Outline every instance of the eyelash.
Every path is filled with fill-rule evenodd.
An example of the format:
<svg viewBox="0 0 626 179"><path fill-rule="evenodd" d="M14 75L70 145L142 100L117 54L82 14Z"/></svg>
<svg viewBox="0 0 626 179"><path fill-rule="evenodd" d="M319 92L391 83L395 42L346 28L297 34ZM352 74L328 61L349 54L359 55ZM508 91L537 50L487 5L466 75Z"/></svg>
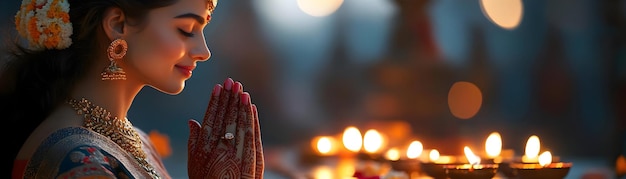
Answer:
<svg viewBox="0 0 626 179"><path fill-rule="evenodd" d="M178 29L181 34L187 37L194 37L195 34L193 33L189 33L181 29Z"/></svg>

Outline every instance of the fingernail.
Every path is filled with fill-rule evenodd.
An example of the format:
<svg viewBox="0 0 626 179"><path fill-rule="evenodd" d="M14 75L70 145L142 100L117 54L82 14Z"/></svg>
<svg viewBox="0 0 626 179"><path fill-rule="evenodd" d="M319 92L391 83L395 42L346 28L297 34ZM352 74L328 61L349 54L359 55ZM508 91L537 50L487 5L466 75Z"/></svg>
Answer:
<svg viewBox="0 0 626 179"><path fill-rule="evenodd" d="M231 90L234 82L233 81L231 78L228 78L224 83L224 88L227 90Z"/></svg>
<svg viewBox="0 0 626 179"><path fill-rule="evenodd" d="M239 90L236 92L243 92L243 84L239 82L235 82L238 84Z"/></svg>
<svg viewBox="0 0 626 179"><path fill-rule="evenodd" d="M241 104L250 104L250 97L248 92L243 92L240 96Z"/></svg>
<svg viewBox="0 0 626 179"><path fill-rule="evenodd" d="M193 129L195 127L199 127L197 128L201 127L199 123L198 121L197 123L197 121L193 119L189 119L188 121L188 125L190 129Z"/></svg>
<svg viewBox="0 0 626 179"><path fill-rule="evenodd" d="M235 94L239 92L241 88L241 83L237 82L235 82L233 88L232 93Z"/></svg>
<svg viewBox="0 0 626 179"><path fill-rule="evenodd" d="M215 96L219 96L221 92L221 86L220 84L216 84L213 90L213 95Z"/></svg>

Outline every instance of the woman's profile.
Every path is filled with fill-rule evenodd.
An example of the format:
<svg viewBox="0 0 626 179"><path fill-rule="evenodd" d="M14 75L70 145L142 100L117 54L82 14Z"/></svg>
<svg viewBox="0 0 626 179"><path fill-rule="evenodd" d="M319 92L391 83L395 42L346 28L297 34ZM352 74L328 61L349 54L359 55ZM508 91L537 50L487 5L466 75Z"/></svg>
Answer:
<svg viewBox="0 0 626 179"><path fill-rule="evenodd" d="M0 109L5 123L15 130L7 133L9 150L3 159L11 165L4 171L12 178L171 178L161 159L145 132L133 125L126 115L136 95L145 87L150 87L167 94L176 95L182 91L198 63L208 60L211 56L202 30L208 25L218 0L23 0L20 9L15 16L15 27L21 38L7 48L11 54L0 69ZM188 178L263 178L264 166L263 150L256 107L241 83L228 78L223 84L216 84L210 97L203 121L189 120L190 136L188 140Z"/></svg>

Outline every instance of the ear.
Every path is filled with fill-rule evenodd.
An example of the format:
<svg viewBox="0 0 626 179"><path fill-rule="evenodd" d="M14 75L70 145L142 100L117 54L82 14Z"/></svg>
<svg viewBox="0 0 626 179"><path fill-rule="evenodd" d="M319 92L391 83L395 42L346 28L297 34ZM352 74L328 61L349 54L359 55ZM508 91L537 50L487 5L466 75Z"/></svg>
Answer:
<svg viewBox="0 0 626 179"><path fill-rule="evenodd" d="M113 41L111 40L117 39L123 37L126 32L127 34L126 20L125 16L123 12L120 8L116 7L113 7L106 10L103 15L102 25L103 29L109 40Z"/></svg>

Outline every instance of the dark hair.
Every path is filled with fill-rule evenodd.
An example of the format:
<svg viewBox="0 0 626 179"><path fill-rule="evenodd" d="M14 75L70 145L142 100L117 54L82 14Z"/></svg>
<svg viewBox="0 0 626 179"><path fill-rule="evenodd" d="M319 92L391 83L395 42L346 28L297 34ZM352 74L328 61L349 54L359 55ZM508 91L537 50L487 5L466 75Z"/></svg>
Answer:
<svg viewBox="0 0 626 179"><path fill-rule="evenodd" d="M103 12L112 7L118 7L125 13L125 17L133 20L134 25L141 25L147 14L151 9L173 5L177 0L69 0L70 8L70 18L73 28L72 40L73 44L68 48L61 50L55 50L31 51L24 47L16 40L7 45L8 54L6 63L0 69L0 115L4 122L10 121L4 124L7 134L3 136L10 139L8 145L9 151L5 153L7 166L13 166L13 162L21 147L32 131L60 104L68 97L76 81L80 79L88 68L94 62L93 58L94 54L103 53L109 41L103 33L102 22ZM6 174L11 174L12 167L5 167Z"/></svg>

